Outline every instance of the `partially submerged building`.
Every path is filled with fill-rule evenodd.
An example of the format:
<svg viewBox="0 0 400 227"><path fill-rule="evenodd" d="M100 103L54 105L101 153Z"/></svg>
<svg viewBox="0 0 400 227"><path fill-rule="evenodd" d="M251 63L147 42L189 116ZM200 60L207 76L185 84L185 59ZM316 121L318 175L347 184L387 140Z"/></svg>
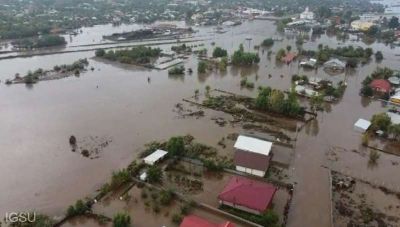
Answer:
<svg viewBox="0 0 400 227"><path fill-rule="evenodd" d="M271 206L273 198L277 190L278 189L274 186L265 182L257 181L253 180L243 177L237 176L232 177L218 197L220 204L228 206L244 211L251 213L257 214L261 214L265 212Z"/></svg>
<svg viewBox="0 0 400 227"><path fill-rule="evenodd" d="M376 92L383 94L389 94L391 90L391 85L389 81L384 79L376 79L372 81L369 86Z"/></svg>
<svg viewBox="0 0 400 227"><path fill-rule="evenodd" d="M149 165L153 165L160 161L164 159L168 153L167 151L161 150L157 150L143 159L144 163Z"/></svg>
<svg viewBox="0 0 400 227"><path fill-rule="evenodd" d="M232 223L228 221L220 224L217 224L200 217L195 215L189 215L185 217L184 218L179 226L182 227L234 227L236 226Z"/></svg>
<svg viewBox="0 0 400 227"><path fill-rule="evenodd" d="M297 54L296 53L288 52L281 60L287 64L291 63L297 56Z"/></svg>
<svg viewBox="0 0 400 227"><path fill-rule="evenodd" d="M312 89L307 88L304 86L300 85L296 85L295 88L295 92L300 95L306 96L307 97L318 96L319 94L319 92L315 91Z"/></svg>
<svg viewBox="0 0 400 227"><path fill-rule="evenodd" d="M255 138L240 135L237 139L234 145L235 150L234 161L237 171L243 172L261 177L263 177L268 169L270 160L271 160L271 155L270 155L273 143L271 142Z"/></svg>
<svg viewBox="0 0 400 227"><path fill-rule="evenodd" d="M362 133L366 132L371 125L371 122L364 119L360 119L362 118L358 119L357 121L354 125L354 130L358 132Z"/></svg>
<svg viewBox="0 0 400 227"><path fill-rule="evenodd" d="M332 59L324 63L324 68L329 70L332 71L343 71L345 69L346 65L346 64L338 59Z"/></svg>
<svg viewBox="0 0 400 227"><path fill-rule="evenodd" d="M311 58L308 60L300 62L300 66L305 67L314 68L317 64L317 59Z"/></svg>

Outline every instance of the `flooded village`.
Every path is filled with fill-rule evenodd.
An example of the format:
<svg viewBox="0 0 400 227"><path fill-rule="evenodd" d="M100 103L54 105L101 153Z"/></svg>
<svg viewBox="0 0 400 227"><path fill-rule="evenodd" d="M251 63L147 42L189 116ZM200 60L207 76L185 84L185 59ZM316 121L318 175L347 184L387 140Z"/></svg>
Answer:
<svg viewBox="0 0 400 227"><path fill-rule="evenodd" d="M35 38L35 42L19 41L16 48L12 37L0 42L0 118L2 123L0 133L0 202L1 226L172 226L180 227L203 226L278 226L299 227L400 226L400 178L397 174L400 167L400 26L390 19L400 16L396 1L354 1L347 6L360 5L348 16L344 5L321 7L309 5L283 7L267 8L256 5L231 7L200 1L170 1L164 13L152 22L139 11L136 18L118 11L113 17L96 17L107 22L96 25L94 17L83 20L86 24L58 34L66 40L62 45L42 48L34 45L41 43L41 37ZM35 221L31 223L9 220L7 215L12 212L35 213ZM180 13L181 8L195 5L197 12L192 12L189 19L176 18Z"/></svg>

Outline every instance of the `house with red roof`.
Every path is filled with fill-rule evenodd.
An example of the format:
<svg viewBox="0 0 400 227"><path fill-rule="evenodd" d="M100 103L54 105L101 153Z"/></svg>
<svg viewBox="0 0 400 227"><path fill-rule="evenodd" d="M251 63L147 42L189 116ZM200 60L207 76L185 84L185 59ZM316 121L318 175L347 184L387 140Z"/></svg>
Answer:
<svg viewBox="0 0 400 227"><path fill-rule="evenodd" d="M389 81L384 79L376 79L372 81L369 86L376 92L377 92L385 94L390 93L391 89L391 85Z"/></svg>
<svg viewBox="0 0 400 227"><path fill-rule="evenodd" d="M281 60L287 64L291 63L297 56L297 54L296 53L288 52Z"/></svg>
<svg viewBox="0 0 400 227"><path fill-rule="evenodd" d="M209 221L198 216L194 215L187 215L183 220L180 225L180 227L234 227L236 226L232 223L228 221L220 224L216 224Z"/></svg>
<svg viewBox="0 0 400 227"><path fill-rule="evenodd" d="M233 176L218 197L220 205L225 205L251 213L257 214L261 214L265 212L271 205L274 196L277 189L274 185L269 184L265 182L257 181L243 177L237 176Z"/></svg>

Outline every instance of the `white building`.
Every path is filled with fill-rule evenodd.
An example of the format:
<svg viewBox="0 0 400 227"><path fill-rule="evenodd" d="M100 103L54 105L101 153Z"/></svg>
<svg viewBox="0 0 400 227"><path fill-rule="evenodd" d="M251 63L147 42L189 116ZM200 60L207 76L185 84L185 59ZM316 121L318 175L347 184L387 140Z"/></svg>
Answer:
<svg viewBox="0 0 400 227"><path fill-rule="evenodd" d="M144 158L144 163L149 165L153 165L164 158L168 153L167 151L161 150L156 150L156 151Z"/></svg>
<svg viewBox="0 0 400 227"><path fill-rule="evenodd" d="M314 13L310 11L309 12L309 8L307 6L304 12L300 14L300 19L305 20L314 20Z"/></svg>
<svg viewBox="0 0 400 227"><path fill-rule="evenodd" d="M371 122L360 118L354 125L354 129L355 131L363 133L367 131L371 124Z"/></svg>
<svg viewBox="0 0 400 227"><path fill-rule="evenodd" d="M270 154L272 146L272 142L265 141L260 139L244 136L240 135L237 139L234 148L236 149L235 153L234 160L236 166L236 170L242 172L262 177L264 176L269 166L269 162L271 158Z"/></svg>

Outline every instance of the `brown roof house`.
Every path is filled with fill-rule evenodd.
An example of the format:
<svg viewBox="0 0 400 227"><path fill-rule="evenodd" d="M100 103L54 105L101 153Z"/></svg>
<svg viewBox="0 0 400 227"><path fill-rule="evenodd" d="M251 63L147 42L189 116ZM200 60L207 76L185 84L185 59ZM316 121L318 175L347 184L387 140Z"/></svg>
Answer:
<svg viewBox="0 0 400 227"><path fill-rule="evenodd" d="M237 171L243 172L261 177L263 177L268 169L271 158L270 154L272 146L272 142L265 141L260 139L239 135L234 146L235 150L234 161Z"/></svg>

